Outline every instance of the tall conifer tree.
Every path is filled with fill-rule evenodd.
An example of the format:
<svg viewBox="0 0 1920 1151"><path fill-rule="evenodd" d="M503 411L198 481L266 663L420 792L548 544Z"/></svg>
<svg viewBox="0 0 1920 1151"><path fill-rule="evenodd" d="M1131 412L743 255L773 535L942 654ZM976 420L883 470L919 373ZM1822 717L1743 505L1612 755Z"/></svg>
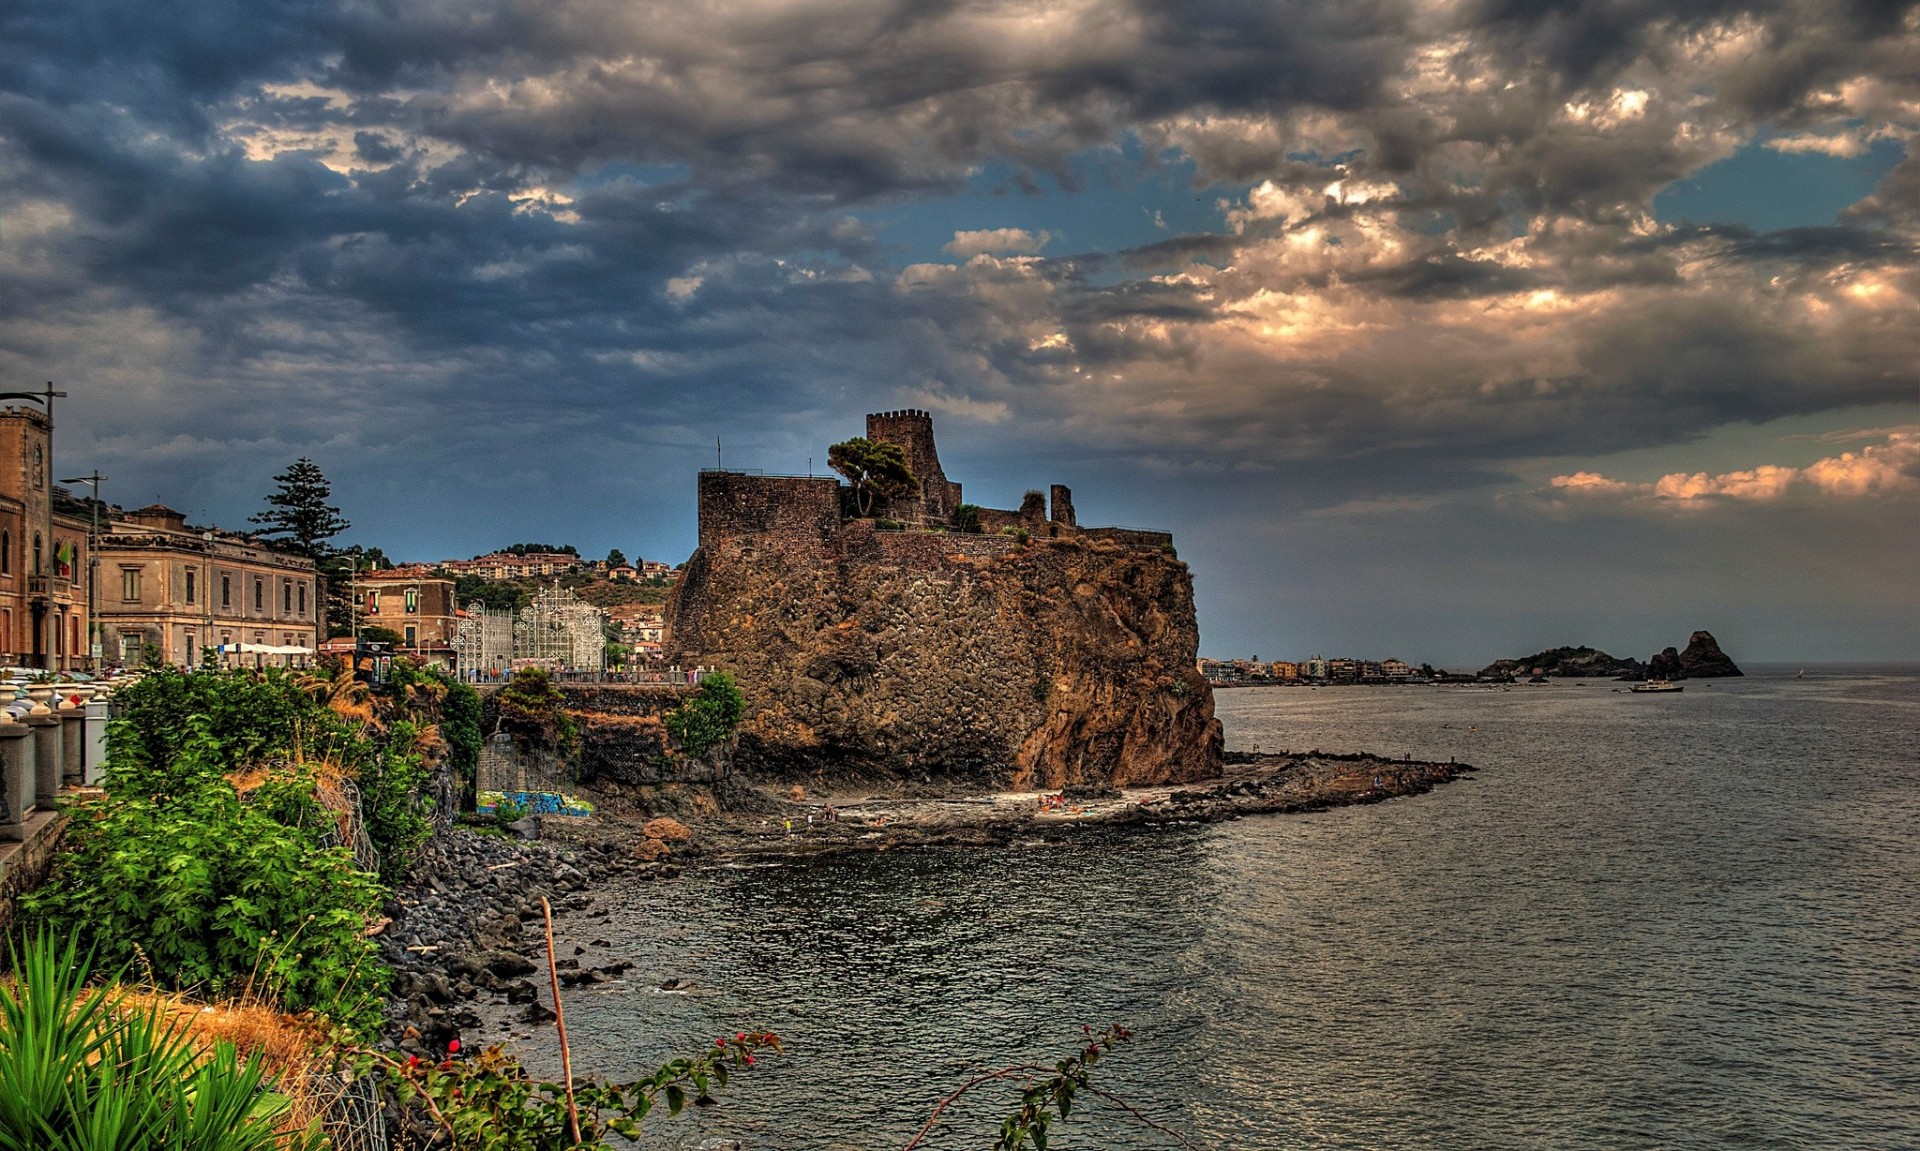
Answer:
<svg viewBox="0 0 1920 1151"><path fill-rule="evenodd" d="M338 508L329 504L331 486L319 467L310 459L302 457L274 478L279 488L265 497L269 509L251 517L251 521L265 529L261 534L278 538L314 560L324 560L332 550L328 541L351 527Z"/></svg>

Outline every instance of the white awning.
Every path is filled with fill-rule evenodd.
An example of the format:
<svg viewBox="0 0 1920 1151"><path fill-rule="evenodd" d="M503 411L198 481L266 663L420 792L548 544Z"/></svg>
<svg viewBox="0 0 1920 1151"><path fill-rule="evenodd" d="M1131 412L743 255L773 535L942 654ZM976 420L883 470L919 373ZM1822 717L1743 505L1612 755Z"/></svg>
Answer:
<svg viewBox="0 0 1920 1151"><path fill-rule="evenodd" d="M315 649L294 645L282 646L247 643L219 644L217 650L223 654L303 655L314 655Z"/></svg>

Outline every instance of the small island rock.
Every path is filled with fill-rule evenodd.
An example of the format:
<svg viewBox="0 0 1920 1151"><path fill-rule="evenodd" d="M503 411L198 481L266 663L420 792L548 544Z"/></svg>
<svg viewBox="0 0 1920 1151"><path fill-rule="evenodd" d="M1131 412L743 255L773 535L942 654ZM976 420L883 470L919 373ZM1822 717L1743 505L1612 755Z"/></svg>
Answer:
<svg viewBox="0 0 1920 1151"><path fill-rule="evenodd" d="M1711 633L1702 629L1692 632L1684 652L1669 646L1649 660L1646 671L1649 679L1668 679L1741 677L1745 674L1722 650Z"/></svg>

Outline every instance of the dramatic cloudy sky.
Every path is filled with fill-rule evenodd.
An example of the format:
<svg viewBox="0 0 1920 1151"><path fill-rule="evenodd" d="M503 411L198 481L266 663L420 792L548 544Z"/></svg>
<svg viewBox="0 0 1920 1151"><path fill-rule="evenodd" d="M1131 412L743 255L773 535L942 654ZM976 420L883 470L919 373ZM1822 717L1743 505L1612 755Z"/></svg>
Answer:
<svg viewBox="0 0 1920 1151"><path fill-rule="evenodd" d="M1581 640L1640 656L1703 625L1748 659L1920 658L1920 8L1875 0L1187 0L12 0L0 8L0 380L67 386L61 469L102 468L118 503L164 500L202 520L238 525L285 462L308 453L334 477L358 539L415 558L465 555L528 536L680 560L693 546L692 476L722 436L728 465L802 472L873 409L934 410L948 469L978 502L1010 505L1027 486L1069 482L1086 520L1173 527L1196 571L1208 654L1352 654L1463 662Z"/></svg>

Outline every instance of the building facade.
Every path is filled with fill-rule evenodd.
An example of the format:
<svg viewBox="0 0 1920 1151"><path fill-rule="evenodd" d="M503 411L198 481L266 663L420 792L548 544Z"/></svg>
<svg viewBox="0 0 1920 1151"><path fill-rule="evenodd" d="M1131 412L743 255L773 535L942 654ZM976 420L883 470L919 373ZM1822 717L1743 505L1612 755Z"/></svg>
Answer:
<svg viewBox="0 0 1920 1151"><path fill-rule="evenodd" d="M248 538L213 530L190 530L181 514L160 504L117 516L101 535L96 595L106 661L130 665L153 661L185 667L198 665L208 647L227 648L227 662L254 665L305 665L324 637L322 591L316 564L311 559L270 549Z"/></svg>
<svg viewBox="0 0 1920 1151"><path fill-rule="evenodd" d="M453 662L458 613L455 604L455 580L434 575L425 566L411 566L357 574L353 591L361 625L388 628L402 638L397 652L430 662L449 664Z"/></svg>
<svg viewBox="0 0 1920 1151"><path fill-rule="evenodd" d="M54 485L50 418L43 412L29 407L0 408L0 664L59 670L81 669L88 666L90 639L87 587L89 523L60 506L73 501Z"/></svg>
<svg viewBox="0 0 1920 1151"><path fill-rule="evenodd" d="M581 557L574 553L555 552L551 553L494 553L469 560L447 560L433 566L456 575L476 575L494 581L528 578L552 577L574 571L586 566Z"/></svg>

